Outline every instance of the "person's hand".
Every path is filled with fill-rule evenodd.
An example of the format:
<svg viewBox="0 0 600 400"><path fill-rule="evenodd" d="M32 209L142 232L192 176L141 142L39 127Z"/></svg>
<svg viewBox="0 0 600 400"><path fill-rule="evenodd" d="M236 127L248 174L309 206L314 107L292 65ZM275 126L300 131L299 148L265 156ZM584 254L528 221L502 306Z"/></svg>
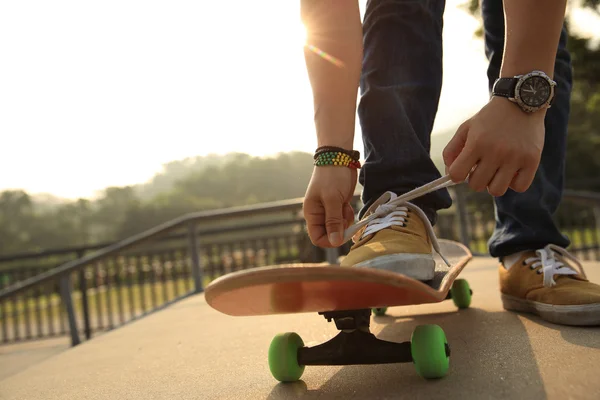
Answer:
<svg viewBox="0 0 600 400"><path fill-rule="evenodd" d="M355 190L357 179L357 170L348 168L336 166L321 166L315 167L304 199L303 212L307 224L308 234L312 243L319 247L337 247L343 244L344 230L354 222L354 212L350 204Z"/></svg>
<svg viewBox="0 0 600 400"><path fill-rule="evenodd" d="M487 188L491 196L503 196L509 187L517 192L525 192L532 183L540 161L543 148L545 135L544 118L546 109L528 115L507 99L494 97L476 114L460 126L455 135L443 151L443 157L447 173L455 183L464 182L468 177L468 184L473 190L481 192Z"/></svg>

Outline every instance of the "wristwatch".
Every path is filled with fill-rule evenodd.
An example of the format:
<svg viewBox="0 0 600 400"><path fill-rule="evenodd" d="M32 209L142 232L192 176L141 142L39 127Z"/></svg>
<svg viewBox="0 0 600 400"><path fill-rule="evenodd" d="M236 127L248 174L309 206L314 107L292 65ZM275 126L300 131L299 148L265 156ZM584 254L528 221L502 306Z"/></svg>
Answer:
<svg viewBox="0 0 600 400"><path fill-rule="evenodd" d="M515 76L511 78L500 78L495 81L492 91L492 96L498 96L505 97L509 100L516 103L523 111L531 113L547 108L550 108L555 96L555 88L557 84L548 75L541 71L533 71L527 74Z"/></svg>

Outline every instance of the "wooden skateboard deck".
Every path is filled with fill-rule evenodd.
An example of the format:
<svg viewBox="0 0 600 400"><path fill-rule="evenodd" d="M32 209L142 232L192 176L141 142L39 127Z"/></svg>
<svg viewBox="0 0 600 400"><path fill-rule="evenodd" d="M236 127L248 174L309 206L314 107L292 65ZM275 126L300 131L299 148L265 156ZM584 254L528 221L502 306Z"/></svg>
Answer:
<svg viewBox="0 0 600 400"><path fill-rule="evenodd" d="M205 290L205 297L208 304L215 309L223 313L234 316L242 316L351 310L441 302L446 299L454 281L473 256L468 248L457 242L439 239L441 252L450 263L450 268L437 254L433 254L436 262L434 279L427 281L419 281L398 273L370 268L346 267L329 264L289 264L257 268L231 273L213 281Z"/></svg>

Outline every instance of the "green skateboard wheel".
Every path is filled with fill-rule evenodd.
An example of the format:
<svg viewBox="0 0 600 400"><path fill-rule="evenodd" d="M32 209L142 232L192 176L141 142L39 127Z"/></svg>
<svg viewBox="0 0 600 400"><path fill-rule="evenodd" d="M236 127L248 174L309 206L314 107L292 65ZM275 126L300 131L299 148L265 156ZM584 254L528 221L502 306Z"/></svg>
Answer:
<svg viewBox="0 0 600 400"><path fill-rule="evenodd" d="M372 308L372 313L376 316L381 316L385 315L386 311L387 311L387 307L383 307L381 308Z"/></svg>
<svg viewBox="0 0 600 400"><path fill-rule="evenodd" d="M447 342L445 334L441 327L437 325L421 325L416 327L411 338L411 353L416 371L419 376L428 379L445 377L449 368L449 356L446 352Z"/></svg>
<svg viewBox="0 0 600 400"><path fill-rule="evenodd" d="M305 367L298 365L298 356L297 358L298 349L304 346L304 343L298 334L291 332L279 334L274 337L269 347L268 356L269 368L274 378L282 382L291 382L298 381L304 372Z"/></svg>
<svg viewBox="0 0 600 400"><path fill-rule="evenodd" d="M460 309L468 308L471 303L471 296L472 298L470 287L468 283L465 279L458 279L454 281L454 282L450 291L452 299L455 305Z"/></svg>

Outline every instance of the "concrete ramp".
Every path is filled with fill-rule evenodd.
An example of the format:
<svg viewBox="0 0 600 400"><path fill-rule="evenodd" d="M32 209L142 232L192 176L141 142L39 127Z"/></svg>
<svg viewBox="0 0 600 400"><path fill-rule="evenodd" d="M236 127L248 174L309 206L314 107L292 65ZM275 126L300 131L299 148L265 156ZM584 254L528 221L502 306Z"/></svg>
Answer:
<svg viewBox="0 0 600 400"><path fill-rule="evenodd" d="M453 349L449 374L439 381L426 381L417 376L412 364L333 367L307 367L301 381L294 384L280 384L272 378L267 365L267 350L273 336L279 332L296 331L309 346L325 341L337 333L336 327L317 314L252 317L230 317L218 313L207 306L201 294L176 304L167 309L44 360L0 381L0 399L87 399L170 399L392 399L596 399L600 398L600 328L563 327L546 323L533 316L519 315L502 310L498 290L496 264L492 259L479 258L469 264L462 275L471 283L474 295L471 309L458 311L451 301L430 305L390 308L389 316L373 318L372 328L379 338L396 341L408 340L414 327L419 324L435 323L442 326ZM592 281L600 283L600 264L586 264L586 270Z"/></svg>

